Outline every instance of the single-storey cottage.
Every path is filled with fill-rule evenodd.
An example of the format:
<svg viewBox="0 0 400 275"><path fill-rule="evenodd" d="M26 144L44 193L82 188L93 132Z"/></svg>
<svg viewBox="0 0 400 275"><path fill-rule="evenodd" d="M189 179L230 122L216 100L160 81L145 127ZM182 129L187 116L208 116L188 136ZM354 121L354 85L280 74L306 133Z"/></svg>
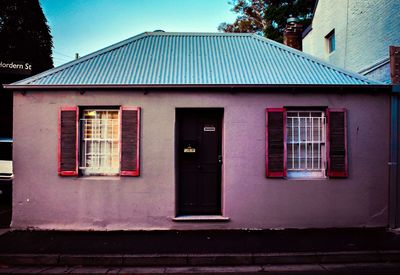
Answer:
<svg viewBox="0 0 400 275"><path fill-rule="evenodd" d="M390 87L336 67L301 52L254 34L150 32L141 34L51 70L6 86L14 92L14 175L12 228L95 230L206 229L369 227L386 227L388 223L389 177Z"/></svg>

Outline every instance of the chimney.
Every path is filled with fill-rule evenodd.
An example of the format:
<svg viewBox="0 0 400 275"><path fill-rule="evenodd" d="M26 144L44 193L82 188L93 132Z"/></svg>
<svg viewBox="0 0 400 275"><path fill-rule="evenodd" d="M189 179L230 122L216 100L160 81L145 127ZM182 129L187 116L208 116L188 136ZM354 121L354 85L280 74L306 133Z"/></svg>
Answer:
<svg viewBox="0 0 400 275"><path fill-rule="evenodd" d="M287 19L287 23L285 28L283 32L283 43L288 46L298 50L302 51L302 33L303 25L299 23L298 19L294 17L291 17Z"/></svg>
<svg viewBox="0 0 400 275"><path fill-rule="evenodd" d="M400 47L392 46L391 45L389 49L390 53L390 67L391 83L393 84L400 85Z"/></svg>

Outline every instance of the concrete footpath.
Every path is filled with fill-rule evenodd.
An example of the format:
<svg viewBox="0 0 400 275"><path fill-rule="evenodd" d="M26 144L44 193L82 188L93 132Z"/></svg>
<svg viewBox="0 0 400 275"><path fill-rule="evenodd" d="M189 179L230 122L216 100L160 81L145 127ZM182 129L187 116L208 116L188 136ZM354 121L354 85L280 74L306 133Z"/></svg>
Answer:
<svg viewBox="0 0 400 275"><path fill-rule="evenodd" d="M400 274L400 236L384 229L324 229L322 230L254 230L146 231L79 232L63 231L10 231L0 235L0 273L15 273L20 274L35 273L104 274L108 273L121 274L255 274L263 273L276 274L324 274L328 273L347 274Z"/></svg>

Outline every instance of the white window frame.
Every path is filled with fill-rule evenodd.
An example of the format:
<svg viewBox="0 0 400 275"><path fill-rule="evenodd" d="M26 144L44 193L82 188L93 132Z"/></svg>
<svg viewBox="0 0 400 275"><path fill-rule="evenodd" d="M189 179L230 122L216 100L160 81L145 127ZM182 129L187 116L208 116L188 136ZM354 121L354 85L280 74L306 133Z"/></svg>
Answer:
<svg viewBox="0 0 400 275"><path fill-rule="evenodd" d="M327 54L331 54L336 51L336 42L335 29L333 29L325 36L326 48Z"/></svg>
<svg viewBox="0 0 400 275"><path fill-rule="evenodd" d="M287 178L326 178L326 116L324 111L318 110L287 110L286 125L287 135L286 139L287 147ZM320 116L312 116L312 113L320 113ZM305 117L304 113L309 113Z"/></svg>
<svg viewBox="0 0 400 275"><path fill-rule="evenodd" d="M12 180L14 175L13 174L13 163L11 155L10 158L0 159L0 181L5 180ZM9 146L10 150L12 148L13 142L12 138L0 138L0 144L2 145L1 147L5 146Z"/></svg>
<svg viewBox="0 0 400 275"><path fill-rule="evenodd" d="M121 130L120 127L121 113L119 109L115 108L106 109L98 108L82 108L82 116L79 123L80 133L79 139L80 143L79 154L80 152L80 166L79 164L80 173L85 176L104 175L112 176L120 174L120 154L121 150L120 141ZM97 118L97 113L112 112L118 114L118 118L114 119L106 118L107 119ZM92 119L85 118L85 113L89 113L94 111L96 118ZM86 133L86 131L90 131L92 133L90 138ZM111 129L111 137L108 131L104 129ZM117 129L115 134L114 128Z"/></svg>

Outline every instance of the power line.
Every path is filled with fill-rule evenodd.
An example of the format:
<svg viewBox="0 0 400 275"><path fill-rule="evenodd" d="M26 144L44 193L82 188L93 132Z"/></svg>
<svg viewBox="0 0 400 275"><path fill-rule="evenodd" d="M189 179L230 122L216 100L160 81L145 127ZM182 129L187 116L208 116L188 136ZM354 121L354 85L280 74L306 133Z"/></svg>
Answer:
<svg viewBox="0 0 400 275"><path fill-rule="evenodd" d="M72 57L66 58L67 57L58 56L54 56L53 54L53 58L60 59L69 60L74 59Z"/></svg>
<svg viewBox="0 0 400 275"><path fill-rule="evenodd" d="M56 61L66 62L73 61L71 60L57 58L54 58L52 59Z"/></svg>
<svg viewBox="0 0 400 275"><path fill-rule="evenodd" d="M70 58L75 58L71 56L57 51L53 50L53 53L57 53L56 54L64 56Z"/></svg>

